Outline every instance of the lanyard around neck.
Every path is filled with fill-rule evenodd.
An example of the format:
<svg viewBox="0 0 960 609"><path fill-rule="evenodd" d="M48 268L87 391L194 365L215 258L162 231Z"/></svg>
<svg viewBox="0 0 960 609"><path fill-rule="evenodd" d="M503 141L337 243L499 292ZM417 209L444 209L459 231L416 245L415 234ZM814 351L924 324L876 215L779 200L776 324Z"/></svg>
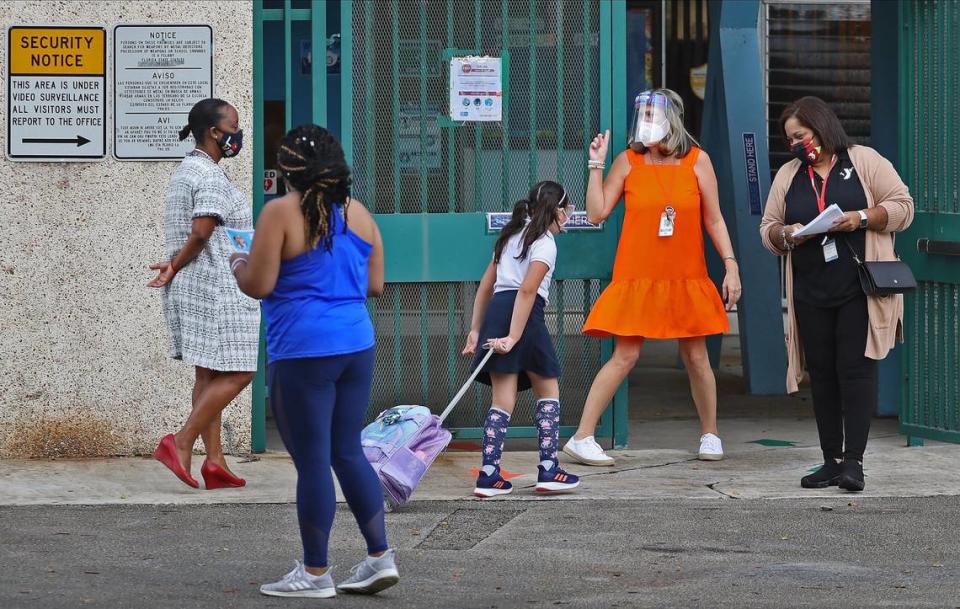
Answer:
<svg viewBox="0 0 960 609"><path fill-rule="evenodd" d="M814 177L814 170L812 166L808 166L808 173L813 190L817 200L817 204L819 212L822 213L826 207L825 202L826 201L825 196L828 180L833 168L838 158L834 155L831 161L830 168L826 177L823 178L822 186L818 193Z"/></svg>

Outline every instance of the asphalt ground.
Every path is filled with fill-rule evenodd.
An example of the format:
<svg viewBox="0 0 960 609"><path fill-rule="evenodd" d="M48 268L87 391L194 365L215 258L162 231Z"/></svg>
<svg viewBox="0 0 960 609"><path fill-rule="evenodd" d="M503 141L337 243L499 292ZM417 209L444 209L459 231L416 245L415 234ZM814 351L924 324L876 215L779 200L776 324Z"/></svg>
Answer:
<svg viewBox="0 0 960 609"><path fill-rule="evenodd" d="M467 608L562 607L845 607L960 607L960 547L957 534L960 512L959 497L875 498L838 494L810 499L697 499L639 500L419 501L387 516L390 543L397 549L401 583L375 597L340 596L330 600L268 598L257 593L259 584L281 577L301 553L293 504L41 506L0 507L0 606L6 609L99 607L108 608L344 607ZM339 580L365 552L350 512L340 505L331 541L331 563Z"/></svg>

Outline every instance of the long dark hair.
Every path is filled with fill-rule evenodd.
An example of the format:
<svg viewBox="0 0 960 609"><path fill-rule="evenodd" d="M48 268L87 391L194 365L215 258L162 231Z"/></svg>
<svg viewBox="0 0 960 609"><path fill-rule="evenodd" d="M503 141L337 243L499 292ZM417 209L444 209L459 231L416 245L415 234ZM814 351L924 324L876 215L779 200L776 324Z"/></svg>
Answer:
<svg viewBox="0 0 960 609"><path fill-rule="evenodd" d="M349 202L351 178L343 150L338 140L326 129L314 124L304 124L293 129L282 139L278 156L278 166L288 184L301 193L301 210L305 218L307 242L312 249L320 244L329 252L332 248L332 227L336 204L343 204L343 213L345 221Z"/></svg>
<svg viewBox="0 0 960 609"><path fill-rule="evenodd" d="M780 115L780 122L781 132L789 143L789 138L785 130L785 124L788 119L795 118L803 126L813 131L824 151L831 153L837 153L850 147L851 143L840 121L832 109L820 98L813 96L805 96L788 105Z"/></svg>
<svg viewBox="0 0 960 609"><path fill-rule="evenodd" d="M217 98L207 98L195 103L188 114L188 124L181 129L178 135L181 142L192 134L196 143L201 145L206 139L207 130L217 125L224 116L222 109L231 105L227 102Z"/></svg>
<svg viewBox="0 0 960 609"><path fill-rule="evenodd" d="M526 258L530 246L548 231L552 223L556 221L556 211L563 203L566 198L565 190L559 183L551 181L542 181L532 187L526 199L521 199L515 203L511 219L501 231L495 245L494 254L494 262L499 263L504 249L510 238L526 229L523 238L521 252L516 258L521 261Z"/></svg>

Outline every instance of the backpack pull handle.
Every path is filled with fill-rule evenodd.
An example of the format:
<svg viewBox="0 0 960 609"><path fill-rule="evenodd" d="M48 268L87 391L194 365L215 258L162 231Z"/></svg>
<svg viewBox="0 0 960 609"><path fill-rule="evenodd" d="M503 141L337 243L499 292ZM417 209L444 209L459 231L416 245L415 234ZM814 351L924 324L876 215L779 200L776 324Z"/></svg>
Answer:
<svg viewBox="0 0 960 609"><path fill-rule="evenodd" d="M471 384L476 378L485 366L494 353L493 349L488 349L487 353L473 371L469 377L444 410L439 416L439 423L442 425L445 420L449 415L469 388Z"/></svg>

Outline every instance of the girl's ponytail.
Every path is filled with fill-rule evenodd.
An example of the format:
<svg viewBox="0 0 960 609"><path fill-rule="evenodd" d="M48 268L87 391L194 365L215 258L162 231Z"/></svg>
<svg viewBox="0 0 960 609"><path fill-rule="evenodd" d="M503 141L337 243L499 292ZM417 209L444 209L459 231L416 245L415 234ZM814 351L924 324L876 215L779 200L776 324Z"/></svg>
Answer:
<svg viewBox="0 0 960 609"><path fill-rule="evenodd" d="M494 263L498 264L501 258L504 248L511 237L524 229L529 213L529 201L526 199L521 199L515 203L511 218L501 231L494 249Z"/></svg>

